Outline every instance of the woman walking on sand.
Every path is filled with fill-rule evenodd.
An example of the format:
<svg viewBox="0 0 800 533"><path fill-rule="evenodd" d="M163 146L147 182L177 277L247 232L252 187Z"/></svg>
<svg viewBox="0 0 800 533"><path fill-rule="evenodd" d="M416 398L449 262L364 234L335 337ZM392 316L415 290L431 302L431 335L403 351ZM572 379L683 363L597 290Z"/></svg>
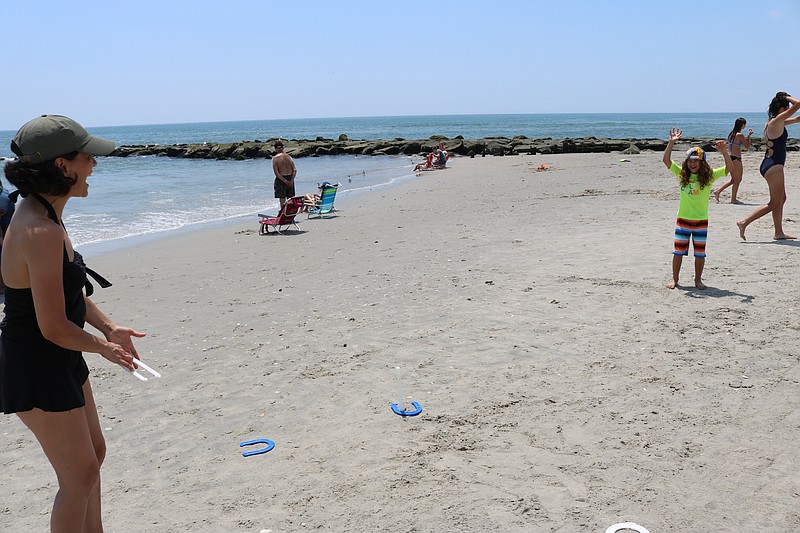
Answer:
<svg viewBox="0 0 800 533"><path fill-rule="evenodd" d="M720 200L720 195L727 187L732 186L731 200L730 204L741 204L737 196L743 175L742 152L743 148L748 150L751 146L751 137L753 133L752 127L746 136L741 132L746 125L746 119L742 117L736 119L733 130L728 134L728 146L731 159L733 163L730 172L730 178L717 189L713 190L713 193L717 204Z"/></svg>
<svg viewBox="0 0 800 533"><path fill-rule="evenodd" d="M786 159L786 148L788 133L784 126L800 122L800 118L791 116L800 108L800 100L791 96L785 92L778 92L769 105L768 112L769 120L765 126L764 135L766 148L765 157L760 167L760 172L767 182L770 196L769 203L756 209L746 218L737 222L741 238L746 241L745 232L748 225L759 218L771 212L774 226L774 240L794 239L797 237L784 233L782 226L783 207L786 200L784 177L784 166Z"/></svg>
<svg viewBox="0 0 800 533"><path fill-rule="evenodd" d="M135 371L138 357L131 339L145 334L114 324L91 300L92 286L88 283L87 273L104 286L108 283L86 267L80 254L75 250L61 221L63 211L69 198L88 196L87 179L97 163L94 155L108 155L114 148L113 142L91 136L75 121L59 115L45 115L27 122L15 135L10 148L19 157L4 166L5 176L24 199L16 209L3 242L2 275L5 282L5 316L0 325L0 409L7 414L14 413L31 430L56 473L58 488L50 519L51 531L102 532L100 470L106 448L89 378L89 371L82 352L94 352L130 371ZM86 321L103 335L97 337L83 329Z"/></svg>

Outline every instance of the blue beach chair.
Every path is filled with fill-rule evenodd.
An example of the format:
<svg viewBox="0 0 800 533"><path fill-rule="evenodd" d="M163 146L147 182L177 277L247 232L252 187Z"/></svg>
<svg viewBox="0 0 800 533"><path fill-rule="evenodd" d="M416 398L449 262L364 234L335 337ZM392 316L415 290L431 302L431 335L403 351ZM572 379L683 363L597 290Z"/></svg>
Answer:
<svg viewBox="0 0 800 533"><path fill-rule="evenodd" d="M335 197L340 183L332 184L325 182L320 185L320 196L318 200L306 203L308 219L313 215L323 219L326 216L338 216L335 209L334 204Z"/></svg>

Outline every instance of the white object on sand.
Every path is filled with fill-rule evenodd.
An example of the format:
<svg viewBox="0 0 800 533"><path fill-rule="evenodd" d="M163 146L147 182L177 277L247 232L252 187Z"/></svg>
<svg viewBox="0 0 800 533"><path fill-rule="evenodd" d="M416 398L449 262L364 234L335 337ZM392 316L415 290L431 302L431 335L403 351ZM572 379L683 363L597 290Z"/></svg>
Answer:
<svg viewBox="0 0 800 533"><path fill-rule="evenodd" d="M621 523L615 524L607 528L606 533L616 533L620 531L626 530L630 530L635 531L639 533L650 533L647 529L632 522Z"/></svg>
<svg viewBox="0 0 800 533"><path fill-rule="evenodd" d="M154 376L160 378L161 374L150 367L140 360L136 358L136 364L141 368L145 370ZM131 375L142 381L148 381L148 378L144 376L137 371L133 371L127 370Z"/></svg>

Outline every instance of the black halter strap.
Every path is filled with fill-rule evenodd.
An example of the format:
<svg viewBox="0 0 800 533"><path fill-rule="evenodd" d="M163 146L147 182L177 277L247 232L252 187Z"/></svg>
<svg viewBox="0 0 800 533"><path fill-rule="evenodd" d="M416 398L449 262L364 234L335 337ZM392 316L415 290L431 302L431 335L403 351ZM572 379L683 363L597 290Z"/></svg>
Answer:
<svg viewBox="0 0 800 533"><path fill-rule="evenodd" d="M48 213L48 217L66 230L62 220L57 215L52 205L45 199L37 193L31 192L30 194L42 204L46 209ZM102 276L84 264L85 272L95 280L99 284L101 288L107 288L112 286L112 284ZM87 278L85 286L86 296L90 296L94 293L94 288L90 281ZM24 199L27 195L15 190L13 194L21 195ZM68 259L65 242L64 247L64 256Z"/></svg>
<svg viewBox="0 0 800 533"><path fill-rule="evenodd" d="M56 214L54 209L52 205L38 193L33 192L29 193L42 204L46 209L48 213L49 218L58 224L64 227L63 223ZM23 195L24 198L28 195Z"/></svg>

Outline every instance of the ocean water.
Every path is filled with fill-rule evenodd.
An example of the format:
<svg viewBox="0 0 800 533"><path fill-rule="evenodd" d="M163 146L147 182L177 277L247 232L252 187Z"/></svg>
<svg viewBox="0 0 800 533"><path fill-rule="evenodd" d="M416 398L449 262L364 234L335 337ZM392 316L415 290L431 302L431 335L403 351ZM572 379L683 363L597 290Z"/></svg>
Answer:
<svg viewBox="0 0 800 533"><path fill-rule="evenodd" d="M255 229L257 212L276 212L278 205L272 194L273 177L270 160L229 161L179 159L150 156L129 158L100 158L90 182L90 198L71 200L63 219L76 246L90 245L88 249L103 250L123 246L145 236L153 237L202 224L252 216ZM667 138L669 128L680 127L688 137L725 137L738 116L744 116L759 137L767 113L662 114L555 114L376 117L280 120L102 127L86 127L91 133L112 140L118 145L201 143L221 143L274 138L294 139L337 138L342 133L353 139L426 139L433 135L472 138L522 135L533 138L551 137L557 139L593 136L601 138ZM404 156L327 156L297 159L297 194L313 192L321 181L341 182L340 195L364 193L415 177L411 171L417 159ZM12 157L9 147L14 131L0 131L0 157Z"/></svg>

